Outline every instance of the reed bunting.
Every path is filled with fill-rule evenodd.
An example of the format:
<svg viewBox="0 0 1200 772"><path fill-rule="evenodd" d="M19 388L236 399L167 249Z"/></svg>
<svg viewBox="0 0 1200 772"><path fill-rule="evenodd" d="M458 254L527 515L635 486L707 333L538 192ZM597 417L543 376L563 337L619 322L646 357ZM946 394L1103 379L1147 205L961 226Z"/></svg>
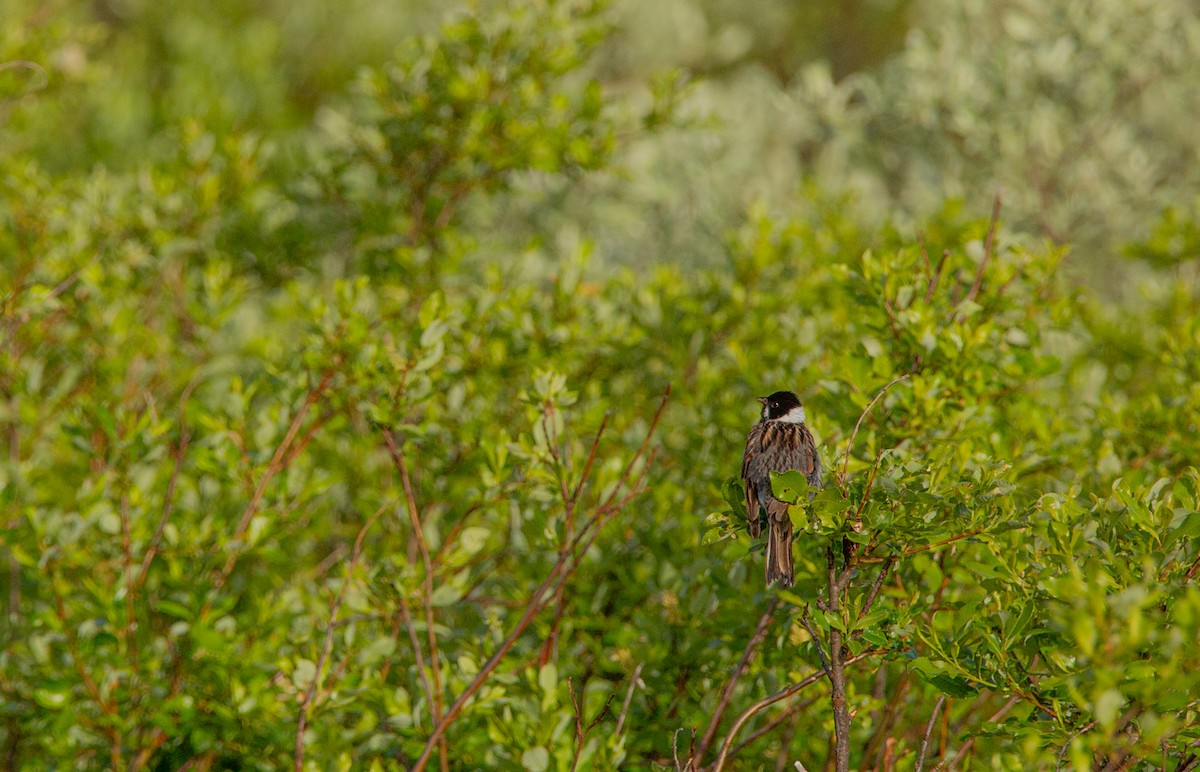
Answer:
<svg viewBox="0 0 1200 772"><path fill-rule="evenodd" d="M763 511L768 529L765 565L766 582L768 586L777 581L784 587L792 586L794 574L791 546L792 526L788 513L788 504L773 497L770 473L797 469L805 474L811 488L820 487L822 480L821 463L812 433L805 424L806 414L799 398L791 391L780 391L757 399L762 405L760 421L752 427L748 436L743 457L742 471L750 536L756 538L761 534Z"/></svg>

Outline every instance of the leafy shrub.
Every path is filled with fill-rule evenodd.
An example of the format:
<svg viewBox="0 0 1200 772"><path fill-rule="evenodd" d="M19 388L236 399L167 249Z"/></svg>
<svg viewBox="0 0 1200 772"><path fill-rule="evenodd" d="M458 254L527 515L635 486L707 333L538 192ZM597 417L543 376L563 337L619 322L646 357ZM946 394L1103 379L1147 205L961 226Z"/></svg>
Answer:
<svg viewBox="0 0 1200 772"><path fill-rule="evenodd" d="M752 211L720 247L721 264L710 268L595 266L589 242L543 239L528 250L481 226L536 176L568 189L591 169L611 171L616 119L639 105L600 99L571 40L599 41L594 8L533 1L449 25L363 77L356 95L307 130L301 164L268 141L180 125L176 153L135 170L55 177L16 155L3 156L0 415L5 625L0 631L0 742L9 767L404 768L427 765L532 769L804 761L811 769L830 753L858 766L949 762L1010 768L1195 762L1200 626L1200 476L1194 468L1198 416L1193 218L1177 214L1132 252L1156 260L1137 306L1104 304L1061 278L1062 249L1011 235L1000 207L985 221L950 203L924 221L919 241L892 225L864 231L856 203L808 189L783 212ZM785 475L777 484L795 504L797 586L765 591L733 476L758 393L791 385L803 394L830 478L812 501Z"/></svg>

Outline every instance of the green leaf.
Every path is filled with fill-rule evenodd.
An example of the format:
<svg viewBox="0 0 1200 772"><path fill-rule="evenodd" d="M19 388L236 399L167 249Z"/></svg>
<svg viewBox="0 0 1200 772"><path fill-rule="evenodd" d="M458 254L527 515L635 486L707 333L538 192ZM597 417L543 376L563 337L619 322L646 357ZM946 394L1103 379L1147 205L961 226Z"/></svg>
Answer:
<svg viewBox="0 0 1200 772"><path fill-rule="evenodd" d="M808 501L809 484L806 476L798 470L789 470L781 473L773 471L770 473L772 490L776 497L783 501L794 504Z"/></svg>
<svg viewBox="0 0 1200 772"><path fill-rule="evenodd" d="M60 686L53 688L38 688L33 691L33 696L38 705L44 708L51 709L58 709L64 707L67 702L69 694L65 687Z"/></svg>
<svg viewBox="0 0 1200 772"><path fill-rule="evenodd" d="M745 519L747 515L745 509L745 492L741 480L737 478L731 477L726 479L722 487L722 494L725 500L735 514L739 514Z"/></svg>
<svg viewBox="0 0 1200 772"><path fill-rule="evenodd" d="M454 584L444 584L435 588L430 598L431 605L435 607L445 607L453 605L458 602L462 595L462 589Z"/></svg>
<svg viewBox="0 0 1200 772"><path fill-rule="evenodd" d="M490 535L490 530L483 527L476 526L463 529L459 537L460 544L465 552L469 555L473 555L479 552L486 544L487 540Z"/></svg>
<svg viewBox="0 0 1200 772"><path fill-rule="evenodd" d="M303 692L308 689L316 675L316 666L314 662L308 659L301 658L295 661L292 673L292 680L295 687L298 691Z"/></svg>
<svg viewBox="0 0 1200 772"><path fill-rule="evenodd" d="M524 752L521 757L521 764L529 772L544 772L549 768L550 755L546 748L538 746L529 749Z"/></svg>
<svg viewBox="0 0 1200 772"><path fill-rule="evenodd" d="M548 663L539 669L538 674L538 685L545 695L555 693L558 685L557 667L552 663Z"/></svg>
<svg viewBox="0 0 1200 772"><path fill-rule="evenodd" d="M944 694L953 698L962 698L976 695L979 691L970 682L962 678L944 673L940 673L927 679L929 683L937 688Z"/></svg>

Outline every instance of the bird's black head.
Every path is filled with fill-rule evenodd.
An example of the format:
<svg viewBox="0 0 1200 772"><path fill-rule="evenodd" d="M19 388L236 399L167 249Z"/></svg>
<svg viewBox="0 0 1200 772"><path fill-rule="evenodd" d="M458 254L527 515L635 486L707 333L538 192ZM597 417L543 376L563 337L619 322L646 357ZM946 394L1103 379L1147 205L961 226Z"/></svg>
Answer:
<svg viewBox="0 0 1200 772"><path fill-rule="evenodd" d="M788 417L799 415L802 422L802 410L796 410L801 408L801 402L795 393L788 391L778 391L766 397L759 397L758 401L763 405L762 414L763 419L778 420Z"/></svg>

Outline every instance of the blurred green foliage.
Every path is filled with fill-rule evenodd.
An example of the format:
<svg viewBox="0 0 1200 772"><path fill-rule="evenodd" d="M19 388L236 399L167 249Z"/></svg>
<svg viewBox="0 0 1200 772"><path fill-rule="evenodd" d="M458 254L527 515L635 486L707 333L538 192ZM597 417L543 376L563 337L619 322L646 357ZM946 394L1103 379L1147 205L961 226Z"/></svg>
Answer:
<svg viewBox="0 0 1200 772"><path fill-rule="evenodd" d="M389 10L367 1L334 15L315 4L32 4L7 6L0 52L0 561L0 753L7 768L406 768L443 754L452 768L556 769L683 765L711 733L698 764L711 764L723 744L738 768L825 760L833 728L824 680L733 725L753 703L820 671L818 646L800 620L808 612L823 643L837 630L848 649L852 765L913 767L927 732L933 759L984 769L1193 764L1200 739L1200 472L1200 332L1194 146L1176 121L1195 97L1195 8L1159 3L1139 33L1123 3L1077 6L885 4L876 30L856 2L743 21L726 3L615 4L526 0L475 6L436 25L425 5ZM798 584L787 592L762 589L760 545L749 540L734 477L758 393L799 389L818 437L829 481L811 502L793 490ZM1064 276L1068 248L1045 235L1085 244L1076 267L1122 252L1139 275L1116 301ZM789 48L790 32L823 15L858 17L871 44L839 60L818 28ZM827 589L827 548L846 553L852 572L839 610L808 608ZM663 13L695 34L634 44ZM903 44L880 29L911 11L919 28ZM1007 187L999 221L985 217L997 182Z"/></svg>

